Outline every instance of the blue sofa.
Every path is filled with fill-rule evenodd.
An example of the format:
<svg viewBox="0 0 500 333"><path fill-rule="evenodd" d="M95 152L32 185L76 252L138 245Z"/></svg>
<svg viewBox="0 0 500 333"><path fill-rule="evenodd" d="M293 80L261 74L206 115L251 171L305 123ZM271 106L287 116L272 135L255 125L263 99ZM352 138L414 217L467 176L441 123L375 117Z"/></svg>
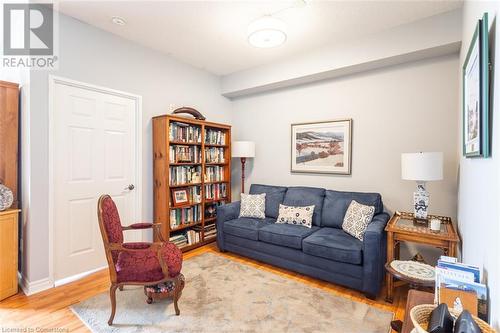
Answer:
<svg viewBox="0 0 500 333"><path fill-rule="evenodd" d="M235 202L217 207L217 244L221 251L229 251L283 268L361 291L369 298L375 298L382 286L386 256L386 234L384 229L390 215L383 212L383 205L380 194L374 193L343 192L310 187L285 187L254 184L250 190L250 194L266 193L265 219L239 218L240 202ZM360 203L375 206L375 214L364 236L363 242L342 231L343 218L350 203L353 199ZM280 204L295 206L315 205L312 228L287 224L276 224Z"/></svg>

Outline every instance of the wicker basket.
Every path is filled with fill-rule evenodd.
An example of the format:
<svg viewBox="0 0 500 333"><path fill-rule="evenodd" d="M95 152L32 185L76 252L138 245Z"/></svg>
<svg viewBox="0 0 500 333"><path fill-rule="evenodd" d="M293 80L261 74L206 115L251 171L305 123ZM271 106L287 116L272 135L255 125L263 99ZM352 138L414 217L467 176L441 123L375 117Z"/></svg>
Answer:
<svg viewBox="0 0 500 333"><path fill-rule="evenodd" d="M415 328L418 333L428 333L427 329L430 319L431 312L437 307L433 304L424 304L413 307L410 312L410 316L413 324ZM487 323L475 316L473 318L479 326L483 333L496 333L496 331L492 328ZM450 313L456 320L460 314L450 308Z"/></svg>

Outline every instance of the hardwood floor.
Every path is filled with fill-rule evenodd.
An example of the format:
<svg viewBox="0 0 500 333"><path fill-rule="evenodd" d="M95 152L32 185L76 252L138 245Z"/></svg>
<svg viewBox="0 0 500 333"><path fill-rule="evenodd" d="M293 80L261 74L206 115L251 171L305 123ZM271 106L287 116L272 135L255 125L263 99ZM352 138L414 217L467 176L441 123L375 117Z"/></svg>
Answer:
<svg viewBox="0 0 500 333"><path fill-rule="evenodd" d="M78 281L30 296L26 296L21 292L5 300L0 302L0 332L15 332L12 330L28 329L22 332L42 332L58 333L65 332L88 332L87 327L70 311L69 306L91 297L97 294L108 291L109 285L108 270L102 270ZM184 259L188 260L192 257L208 252L215 252L226 257L243 263L252 266L284 276L356 301L369 304L379 308L394 312L396 320L404 317L407 289L403 287L397 288L394 297L394 304L385 303L383 298L385 294L381 293L377 300L368 300L363 294L319 280L268 265L230 253L220 253L214 242L184 254ZM138 305L147 306L144 299L144 304Z"/></svg>

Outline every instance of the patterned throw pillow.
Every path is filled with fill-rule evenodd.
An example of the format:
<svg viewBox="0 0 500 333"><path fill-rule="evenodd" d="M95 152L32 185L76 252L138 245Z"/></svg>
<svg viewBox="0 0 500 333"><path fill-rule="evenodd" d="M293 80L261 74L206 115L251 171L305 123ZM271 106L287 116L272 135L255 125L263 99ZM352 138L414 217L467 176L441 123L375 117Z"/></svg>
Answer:
<svg viewBox="0 0 500 333"><path fill-rule="evenodd" d="M240 213L239 217L244 217L264 219L265 217L265 201L266 193L252 195L241 193L241 202Z"/></svg>
<svg viewBox="0 0 500 333"><path fill-rule="evenodd" d="M346 232L359 240L363 241L365 232L374 215L375 207L371 206L364 205L352 200L348 208L343 220L342 229Z"/></svg>
<svg viewBox="0 0 500 333"><path fill-rule="evenodd" d="M279 215L277 219L276 223L283 223L288 224L301 225L310 228L312 227L312 218L314 211L314 205L301 207L288 206L280 204L279 209Z"/></svg>

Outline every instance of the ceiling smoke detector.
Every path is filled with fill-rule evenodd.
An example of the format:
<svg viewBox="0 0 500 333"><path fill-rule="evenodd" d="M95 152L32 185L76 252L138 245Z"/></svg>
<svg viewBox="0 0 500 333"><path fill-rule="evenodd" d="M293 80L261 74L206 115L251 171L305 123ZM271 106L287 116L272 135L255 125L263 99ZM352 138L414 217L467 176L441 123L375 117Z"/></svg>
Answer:
<svg viewBox="0 0 500 333"><path fill-rule="evenodd" d="M113 16L111 19L112 23L113 23L120 26L125 26L126 24L126 20L121 17L117 16Z"/></svg>
<svg viewBox="0 0 500 333"><path fill-rule="evenodd" d="M248 41L252 46L260 48L269 48L276 47L282 45L286 41L287 37L286 32L287 28L286 24L282 21L278 19L271 16L265 16L250 23L247 29L247 33Z"/></svg>

